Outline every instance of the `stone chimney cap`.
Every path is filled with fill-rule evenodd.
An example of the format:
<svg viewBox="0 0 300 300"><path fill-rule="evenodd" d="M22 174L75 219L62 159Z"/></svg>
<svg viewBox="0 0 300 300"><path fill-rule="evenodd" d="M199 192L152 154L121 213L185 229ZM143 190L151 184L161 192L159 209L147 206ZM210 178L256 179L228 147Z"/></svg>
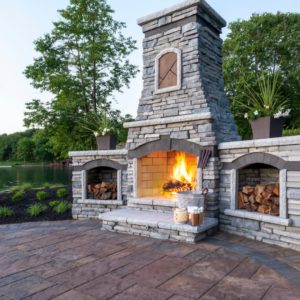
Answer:
<svg viewBox="0 0 300 300"><path fill-rule="evenodd" d="M226 22L209 4L204 0L188 0L186 1L181 3L151 14L144 17L138 19L137 21L138 25L142 26L145 24L154 20L173 13L177 11L183 10L193 6L197 5L203 8L205 12L211 16L215 19L219 21L223 28L224 27L226 26Z"/></svg>

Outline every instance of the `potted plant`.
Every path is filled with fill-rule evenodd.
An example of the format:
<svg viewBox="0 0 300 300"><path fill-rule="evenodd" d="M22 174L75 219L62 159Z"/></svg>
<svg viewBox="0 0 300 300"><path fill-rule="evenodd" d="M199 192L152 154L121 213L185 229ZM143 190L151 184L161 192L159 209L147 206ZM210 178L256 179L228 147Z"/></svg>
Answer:
<svg viewBox="0 0 300 300"><path fill-rule="evenodd" d="M280 92L280 85L278 73L274 73L270 75L264 74L257 78L257 82L258 86L257 90L251 89L245 81L245 93L248 99L248 103L238 102L244 109L244 118L249 120L252 129L253 139L258 139L282 136L283 128L285 122L285 118L289 116L291 110L288 107L288 100L282 98Z"/></svg>
<svg viewBox="0 0 300 300"><path fill-rule="evenodd" d="M98 150L109 150L116 149L117 140L115 135L117 132L107 115L108 115L107 110L101 107L95 112L89 112L85 117L81 125L83 129L89 132L92 132L96 139L97 147Z"/></svg>

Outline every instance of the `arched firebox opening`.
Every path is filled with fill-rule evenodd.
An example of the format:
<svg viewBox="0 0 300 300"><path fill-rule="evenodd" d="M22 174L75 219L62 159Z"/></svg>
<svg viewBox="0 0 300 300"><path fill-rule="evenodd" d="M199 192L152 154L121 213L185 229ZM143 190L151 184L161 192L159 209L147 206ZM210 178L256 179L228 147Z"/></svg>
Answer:
<svg viewBox="0 0 300 300"><path fill-rule="evenodd" d="M279 216L280 210L280 191L279 180L280 174L279 170L275 167L267 164L261 163L255 163L242 168L239 170L238 189L238 208L253 212L263 213L275 216Z"/></svg>
<svg viewBox="0 0 300 300"><path fill-rule="evenodd" d="M126 172L127 165L121 164L113 160L107 159L98 159L87 162L78 169L82 172L82 200L97 200L122 201L122 172Z"/></svg>

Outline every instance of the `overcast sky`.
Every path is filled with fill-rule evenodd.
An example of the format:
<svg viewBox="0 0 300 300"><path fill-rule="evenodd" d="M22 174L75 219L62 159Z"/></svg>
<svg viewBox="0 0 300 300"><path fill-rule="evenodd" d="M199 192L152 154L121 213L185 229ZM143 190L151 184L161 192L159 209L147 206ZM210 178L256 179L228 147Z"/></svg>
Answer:
<svg viewBox="0 0 300 300"><path fill-rule="evenodd" d="M57 10L66 7L68 0L0 0L0 134L24 130L23 123L23 116L25 109L25 103L33 99L49 99L50 95L45 94L41 95L38 91L33 89L23 74L25 67L33 62L33 58L37 56L33 48L33 41L44 34L52 30L52 22L58 19ZM107 0L115 12L115 19L126 22L127 26L125 33L138 41L138 49L131 56L131 61L142 69L142 52L141 48L143 36L140 28L136 23L136 19L156 11L181 2L180 0ZM240 19L249 19L252 13L273 12L300 12L300 0L206 0L228 23ZM136 79L132 80L131 87L121 94L115 95L118 103L114 104L125 113L130 113L135 116L142 87L141 72ZM227 31L225 27L222 37L226 37Z"/></svg>

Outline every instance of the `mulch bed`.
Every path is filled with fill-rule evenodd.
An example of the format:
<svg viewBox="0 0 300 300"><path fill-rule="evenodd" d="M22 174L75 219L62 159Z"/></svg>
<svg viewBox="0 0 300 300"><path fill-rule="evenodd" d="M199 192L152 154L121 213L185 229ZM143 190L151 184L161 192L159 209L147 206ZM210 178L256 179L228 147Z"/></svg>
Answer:
<svg viewBox="0 0 300 300"><path fill-rule="evenodd" d="M0 217L0 224L5 224L18 223L40 221L44 221L67 220L72 219L72 214L71 209L66 212L62 214L58 214L54 212L52 207L49 207L48 203L53 200L59 200L56 194L57 189L43 189L48 195L47 199L39 202L36 198L36 190L32 190L25 192L24 198L18 202L12 202L12 193L0 193L0 206L6 206L14 211L15 215L10 217ZM48 207L47 211L38 216L33 217L27 213L27 209L31 204L35 204L37 203L46 204ZM65 200L72 203L72 196L71 189L68 189L68 196Z"/></svg>

